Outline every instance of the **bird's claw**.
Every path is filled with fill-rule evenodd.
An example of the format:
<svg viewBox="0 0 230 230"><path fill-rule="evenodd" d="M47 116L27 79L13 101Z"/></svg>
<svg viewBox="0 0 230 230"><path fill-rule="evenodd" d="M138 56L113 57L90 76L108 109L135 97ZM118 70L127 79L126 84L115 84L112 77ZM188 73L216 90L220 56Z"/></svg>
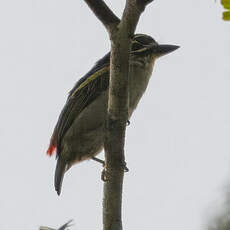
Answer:
<svg viewBox="0 0 230 230"><path fill-rule="evenodd" d="M103 170L101 174L101 180L104 182L108 181L107 171L105 161L102 160L98 158L94 157L92 157L92 161L93 160L102 164L103 168ZM129 170L126 165L126 162L123 162L121 165L121 166L124 171L125 172L129 172Z"/></svg>
<svg viewBox="0 0 230 230"><path fill-rule="evenodd" d="M106 174L106 171L105 166L101 174L101 179L103 182L107 182L108 180L108 178Z"/></svg>
<svg viewBox="0 0 230 230"><path fill-rule="evenodd" d="M101 174L101 180L104 182L108 181L107 180L106 172L106 168L105 161L102 160L98 158L94 157L92 157L92 161L93 160L102 164L103 168L103 170Z"/></svg>
<svg viewBox="0 0 230 230"><path fill-rule="evenodd" d="M130 121L128 119L126 124L127 124L128 127L130 125Z"/></svg>
<svg viewBox="0 0 230 230"><path fill-rule="evenodd" d="M125 161L122 166L122 167L124 171L125 172L129 172L129 170L126 165L127 165Z"/></svg>
<svg viewBox="0 0 230 230"><path fill-rule="evenodd" d="M108 180L107 172L106 165L104 165L104 168L101 174L101 179L103 182L107 182ZM126 162L124 162L121 167L123 167L121 168L125 171L123 172L129 172L129 170L126 165Z"/></svg>

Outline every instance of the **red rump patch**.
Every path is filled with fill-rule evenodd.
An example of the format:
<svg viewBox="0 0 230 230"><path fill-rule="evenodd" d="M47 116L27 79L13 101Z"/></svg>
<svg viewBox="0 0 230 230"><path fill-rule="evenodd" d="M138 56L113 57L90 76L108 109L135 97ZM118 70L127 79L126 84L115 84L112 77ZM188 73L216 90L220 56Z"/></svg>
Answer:
<svg viewBox="0 0 230 230"><path fill-rule="evenodd" d="M55 151L56 151L57 147L58 146L55 146L52 144L51 143L47 151L47 155L52 156Z"/></svg>

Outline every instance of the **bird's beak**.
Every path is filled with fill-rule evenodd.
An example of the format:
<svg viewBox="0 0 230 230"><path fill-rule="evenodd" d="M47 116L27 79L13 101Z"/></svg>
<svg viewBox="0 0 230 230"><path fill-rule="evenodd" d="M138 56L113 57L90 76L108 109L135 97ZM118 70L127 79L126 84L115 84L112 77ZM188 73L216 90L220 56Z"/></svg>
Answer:
<svg viewBox="0 0 230 230"><path fill-rule="evenodd" d="M155 56L160 57L170 53L174 51L179 48L179 46L173 45L166 45L162 44L164 45L158 45L153 47L153 52L157 55Z"/></svg>
<svg viewBox="0 0 230 230"><path fill-rule="evenodd" d="M177 49L179 48L179 46L173 45L162 45L150 44L152 45L147 45L142 48L131 52L132 54L143 55L152 54L156 58L160 57L172 52Z"/></svg>

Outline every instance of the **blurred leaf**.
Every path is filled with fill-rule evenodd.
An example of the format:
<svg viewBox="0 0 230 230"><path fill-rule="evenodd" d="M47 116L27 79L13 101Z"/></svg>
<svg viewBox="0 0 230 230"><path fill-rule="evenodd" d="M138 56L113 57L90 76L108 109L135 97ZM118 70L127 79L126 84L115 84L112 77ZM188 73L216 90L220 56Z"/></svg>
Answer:
<svg viewBox="0 0 230 230"><path fill-rule="evenodd" d="M230 21L230 0L221 0L221 3L224 8L228 10L228 11L223 12L222 19L225 21Z"/></svg>
<svg viewBox="0 0 230 230"><path fill-rule="evenodd" d="M224 8L229 10L230 8L230 0L221 0L221 4L222 4Z"/></svg>
<svg viewBox="0 0 230 230"><path fill-rule="evenodd" d="M207 230L230 230L230 184L226 187L224 196L225 196L221 206L222 206L221 208L217 208L218 211L217 212L215 215L215 218L214 215L211 222L210 220Z"/></svg>
<svg viewBox="0 0 230 230"><path fill-rule="evenodd" d="M230 0L221 0L221 4L223 5L230 4Z"/></svg>
<svg viewBox="0 0 230 230"><path fill-rule="evenodd" d="M230 10L230 4L225 4L227 5L223 5L224 8L228 10Z"/></svg>
<svg viewBox="0 0 230 230"><path fill-rule="evenodd" d="M224 8L229 10L230 8L230 2L227 4L222 4Z"/></svg>
<svg viewBox="0 0 230 230"><path fill-rule="evenodd" d="M228 21L230 21L230 11L227 11L223 12L223 20Z"/></svg>

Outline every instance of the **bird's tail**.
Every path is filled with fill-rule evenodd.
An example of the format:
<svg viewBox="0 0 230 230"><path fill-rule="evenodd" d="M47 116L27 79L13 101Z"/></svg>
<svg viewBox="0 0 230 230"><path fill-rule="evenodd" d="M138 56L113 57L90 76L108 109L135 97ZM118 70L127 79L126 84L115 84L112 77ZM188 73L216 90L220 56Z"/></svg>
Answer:
<svg viewBox="0 0 230 230"><path fill-rule="evenodd" d="M62 183L64 176L65 173L67 169L67 165L66 161L65 161L59 157L57 161L55 173L54 184L55 185L55 189L58 195L60 195L61 191Z"/></svg>

